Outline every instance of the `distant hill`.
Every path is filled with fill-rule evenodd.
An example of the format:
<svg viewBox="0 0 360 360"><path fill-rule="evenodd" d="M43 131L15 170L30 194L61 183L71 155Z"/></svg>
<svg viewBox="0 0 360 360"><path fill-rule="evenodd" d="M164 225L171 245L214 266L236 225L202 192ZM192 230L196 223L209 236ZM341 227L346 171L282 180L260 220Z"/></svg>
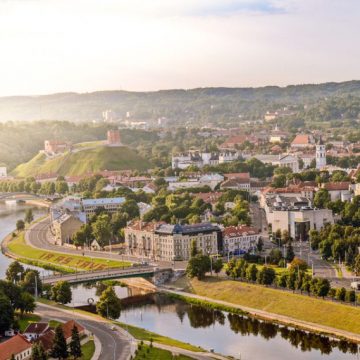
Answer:
<svg viewBox="0 0 360 360"><path fill-rule="evenodd" d="M129 111L133 119L150 120L155 120L159 117L165 116L175 123L180 125L191 121L214 121L222 117L262 117L265 111L274 106L285 105L313 104L318 100L330 97L360 96L360 81L354 81L345 82L301 85L293 85L285 87L270 86L258 88L202 88L186 90L167 90L152 92L107 91L80 94L76 93L64 93L40 96L24 96L4 97L0 98L0 121L19 120L57 120L82 121L101 120L103 110L112 109L119 118L124 118Z"/></svg>
<svg viewBox="0 0 360 360"><path fill-rule="evenodd" d="M46 159L45 154L40 153L33 158L28 162L18 166L13 170L12 175L19 177L37 176L43 174L56 174L66 176L83 175L91 172L95 172L105 170L145 170L151 167L150 163L146 160L138 155L135 151L125 146L117 147L99 146L94 148L82 150L77 152L67 152L62 155L52 159Z"/></svg>

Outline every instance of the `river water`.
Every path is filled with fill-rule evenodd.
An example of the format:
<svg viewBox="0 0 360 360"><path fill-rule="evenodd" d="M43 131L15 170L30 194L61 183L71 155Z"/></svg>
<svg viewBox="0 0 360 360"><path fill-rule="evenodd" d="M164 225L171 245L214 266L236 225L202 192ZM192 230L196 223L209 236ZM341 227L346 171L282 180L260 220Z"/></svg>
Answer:
<svg viewBox="0 0 360 360"><path fill-rule="evenodd" d="M26 209L32 208L33 214L35 219L41 217L47 213L47 208L43 207L35 207L23 204L11 204L9 205L3 202L0 202L0 241L8 234L14 230L16 226L16 221L20 219L24 219ZM5 273L8 266L12 261L12 260L4 255L0 251L0 279L3 279L5 277ZM25 265L23 266L26 267L36 268L36 267ZM43 269L38 269L43 272Z"/></svg>
<svg viewBox="0 0 360 360"><path fill-rule="evenodd" d="M171 299L165 295L153 294L137 305L128 306L123 309L119 320L125 323L144 328L153 332L202 347L208 350L212 349L216 352L243 360L352 360L359 359L357 353L357 346L346 342L341 342L317 335L254 319L212 310L197 306L187 304L181 301ZM4 237L14 229L16 221L24 218L25 210L29 207L25 205L7 205L0 202L0 238ZM94 286L78 285L73 288L73 297L72 306L82 306L93 300L97 302L99 294ZM12 260L0 253L0 279L4 278L6 269ZM116 293L122 298L139 294L139 290L116 287ZM35 219L46 213L47 209L32 207Z"/></svg>

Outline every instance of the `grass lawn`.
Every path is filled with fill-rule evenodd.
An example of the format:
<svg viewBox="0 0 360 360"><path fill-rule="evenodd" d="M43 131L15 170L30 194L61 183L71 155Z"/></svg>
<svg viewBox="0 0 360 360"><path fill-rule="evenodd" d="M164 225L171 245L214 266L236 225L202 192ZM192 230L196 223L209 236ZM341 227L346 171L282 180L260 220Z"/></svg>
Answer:
<svg viewBox="0 0 360 360"><path fill-rule="evenodd" d="M193 293L211 298L249 307L265 311L276 314L287 316L300 320L314 323L359 334L360 332L360 308L307 296L270 288L258 285L245 283L217 278L206 278L206 281L191 280L191 289Z"/></svg>
<svg viewBox="0 0 360 360"><path fill-rule="evenodd" d="M22 332L26 329L29 324L34 322L38 322L41 320L40 316L33 314L24 314L22 317L19 313L18 317L19 329Z"/></svg>
<svg viewBox="0 0 360 360"><path fill-rule="evenodd" d="M83 356L79 359L82 360L91 360L92 357L95 351L95 344L93 340L90 340L81 346Z"/></svg>
<svg viewBox="0 0 360 360"><path fill-rule="evenodd" d="M141 344L141 349L138 349L136 354L134 360L144 360L142 359L151 360L192 360L193 358L183 355L177 355L173 356L173 354L169 351L153 347L143 344L142 346Z"/></svg>
<svg viewBox="0 0 360 360"><path fill-rule="evenodd" d="M76 269L80 271L106 269L109 267L113 268L130 266L130 262L125 262L95 258L91 258L87 256L83 256L67 254L62 254L34 248L26 244L24 238L24 233L22 232L8 243L8 247L10 251L22 258L27 258L36 261L40 266L43 265L59 267L59 270L67 270L67 271Z"/></svg>
<svg viewBox="0 0 360 360"><path fill-rule="evenodd" d="M172 346L192 351L196 351L199 352L204 351L202 348L170 338L148 331L147 330L115 321L114 323L122 327L138 340L150 341L152 338L153 342L154 342Z"/></svg>

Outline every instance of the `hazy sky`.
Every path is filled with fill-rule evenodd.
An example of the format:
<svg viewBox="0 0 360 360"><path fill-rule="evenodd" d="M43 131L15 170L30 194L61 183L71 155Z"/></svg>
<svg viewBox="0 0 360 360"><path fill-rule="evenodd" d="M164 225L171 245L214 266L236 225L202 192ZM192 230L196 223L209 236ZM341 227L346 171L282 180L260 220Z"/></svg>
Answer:
<svg viewBox="0 0 360 360"><path fill-rule="evenodd" d="M187 88L211 86L259 86L273 84L279 85L360 79L360 0L147 0L0 0L0 95L39 94L68 91L80 92L115 89L138 90L153 90L169 88Z"/></svg>

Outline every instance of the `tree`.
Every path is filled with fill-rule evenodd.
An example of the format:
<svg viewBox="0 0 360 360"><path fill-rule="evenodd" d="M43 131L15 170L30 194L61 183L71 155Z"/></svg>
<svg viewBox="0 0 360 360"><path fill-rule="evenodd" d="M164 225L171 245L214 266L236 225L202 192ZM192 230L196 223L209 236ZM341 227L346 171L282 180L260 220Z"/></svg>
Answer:
<svg viewBox="0 0 360 360"><path fill-rule="evenodd" d="M27 313L33 313L36 307L35 301L33 296L27 292L22 292L20 297L20 301L18 303L18 307L21 313L22 314Z"/></svg>
<svg viewBox="0 0 360 360"><path fill-rule="evenodd" d="M196 240L192 240L191 243L190 257L194 257L198 254Z"/></svg>
<svg viewBox="0 0 360 360"><path fill-rule="evenodd" d="M59 360L68 358L68 353L66 341L64 335L63 329L62 329L61 325L58 325L55 329L55 334L53 342L53 345L50 353L51 357L59 359Z"/></svg>
<svg viewBox="0 0 360 360"><path fill-rule="evenodd" d="M72 293L71 288L69 283L65 281L59 281L52 287L51 292L51 296L53 300L59 303L64 304L70 303L72 299Z"/></svg>
<svg viewBox="0 0 360 360"><path fill-rule="evenodd" d="M39 271L35 270L27 269L24 273L23 281L21 282L21 286L23 290L33 295L40 294L41 294L42 290L42 283ZM35 289L37 285L37 291L35 291L36 289Z"/></svg>
<svg viewBox="0 0 360 360"><path fill-rule="evenodd" d="M121 301L117 296L115 292L113 287L109 286L102 293L99 300L96 305L96 309L99 314L104 317L109 318L116 319L120 317L121 307Z"/></svg>
<svg viewBox="0 0 360 360"><path fill-rule="evenodd" d="M286 244L290 242L291 238L288 230L283 230L281 237L282 240L282 244Z"/></svg>
<svg viewBox="0 0 360 360"><path fill-rule="evenodd" d="M25 222L30 224L34 219L32 209L30 208L31 209L26 209L25 215L25 219L24 217Z"/></svg>
<svg viewBox="0 0 360 360"><path fill-rule="evenodd" d="M214 271L216 274L220 273L223 267L223 262L221 258L219 258L214 261L213 262L212 267Z"/></svg>
<svg viewBox="0 0 360 360"><path fill-rule="evenodd" d="M316 192L314 199L314 205L318 208L326 208L328 204L331 200L330 194L329 194L328 190L324 189L320 189L320 190Z"/></svg>
<svg viewBox="0 0 360 360"><path fill-rule="evenodd" d="M255 264L251 264L253 265L248 266L246 270L246 276L247 280L254 282L256 281L257 277L258 270Z"/></svg>
<svg viewBox="0 0 360 360"><path fill-rule="evenodd" d="M286 248L286 255L285 257L288 262L290 262L294 259L295 255L293 248L291 244L292 243L289 243Z"/></svg>
<svg viewBox="0 0 360 360"><path fill-rule="evenodd" d="M10 301L9 298L4 295L3 296L0 292L0 334L2 334L11 327L14 321L14 310Z"/></svg>
<svg viewBox="0 0 360 360"><path fill-rule="evenodd" d="M25 222L23 220L19 219L18 221L17 219L16 225L16 229L17 231L21 231L25 229Z"/></svg>
<svg viewBox="0 0 360 360"><path fill-rule="evenodd" d="M186 271L187 275L191 278L197 277L199 281L200 280L204 277L207 272L210 271L211 265L209 256L198 254L190 259L187 266Z"/></svg>
<svg viewBox="0 0 360 360"><path fill-rule="evenodd" d="M110 219L108 215L106 214L103 214L99 215L94 223L92 223L92 229L93 235L96 240L101 247L104 248L105 246L110 244L111 237L112 235L112 231L110 223Z"/></svg>
<svg viewBox="0 0 360 360"><path fill-rule="evenodd" d="M43 346L42 343L34 343L32 347L32 349L31 360L47 360L47 358L48 358Z"/></svg>
<svg viewBox="0 0 360 360"><path fill-rule="evenodd" d="M55 187L55 192L58 194L65 194L69 191L67 182L63 181L57 181Z"/></svg>
<svg viewBox="0 0 360 360"><path fill-rule="evenodd" d="M262 238L263 237L259 237L259 239L257 245L257 251L261 253L261 250L262 252L264 246L264 242Z"/></svg>
<svg viewBox="0 0 360 360"><path fill-rule="evenodd" d="M336 299L340 301L345 301L346 294L346 290L343 286L342 288L337 288L336 291Z"/></svg>
<svg viewBox="0 0 360 360"><path fill-rule="evenodd" d="M294 257L290 264L290 269L293 269L297 271L297 270L302 271L306 271L308 267L307 262L297 257Z"/></svg>
<svg viewBox="0 0 360 360"><path fill-rule="evenodd" d="M275 279L276 275L274 269L269 267L264 266L258 273L257 276L257 282L260 284L267 285L271 285Z"/></svg>
<svg viewBox="0 0 360 360"><path fill-rule="evenodd" d="M345 299L346 301L351 303L355 302L356 296L356 294L354 290L348 290L346 293Z"/></svg>
<svg viewBox="0 0 360 360"><path fill-rule="evenodd" d="M13 261L8 267L6 271L6 279L10 282L17 283L22 277L24 273L24 267L17 261Z"/></svg>
<svg viewBox="0 0 360 360"><path fill-rule="evenodd" d="M354 271L357 276L360 275L360 254L358 254L355 259L354 267Z"/></svg>
<svg viewBox="0 0 360 360"><path fill-rule="evenodd" d="M71 354L73 358L76 359L80 358L82 355L81 345L80 340L79 333L77 328L74 324L74 326L72 329L71 339L70 346L70 356Z"/></svg>
<svg viewBox="0 0 360 360"><path fill-rule="evenodd" d="M330 284L329 280L324 278L318 278L317 280L316 295L323 298L328 295L329 292L331 287Z"/></svg>
<svg viewBox="0 0 360 360"><path fill-rule="evenodd" d="M269 254L269 261L273 264L278 264L282 258L282 253L280 249L276 248L275 248L271 250Z"/></svg>

